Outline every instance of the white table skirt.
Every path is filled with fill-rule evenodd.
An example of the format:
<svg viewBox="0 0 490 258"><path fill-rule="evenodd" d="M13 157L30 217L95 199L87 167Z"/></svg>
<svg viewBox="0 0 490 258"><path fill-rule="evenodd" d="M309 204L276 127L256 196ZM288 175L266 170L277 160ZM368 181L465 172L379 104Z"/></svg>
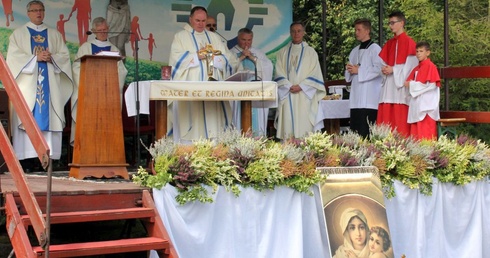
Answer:
<svg viewBox="0 0 490 258"><path fill-rule="evenodd" d="M301 258L330 257L326 244L327 240L319 187L315 186L310 188L314 193L313 197L286 187L280 187L273 191L260 192L250 188L241 188L242 192L238 198L220 186L214 197L214 203L203 203L195 202L181 206L176 203L175 198L177 191L173 186L166 186L161 190L153 189L155 204L180 258L212 257L217 258L252 258Z"/></svg>
<svg viewBox="0 0 490 258"><path fill-rule="evenodd" d="M321 122L325 119L337 119L348 118L350 117L350 113L349 100L320 100L319 103L319 107L316 122Z"/></svg>
<svg viewBox="0 0 490 258"><path fill-rule="evenodd" d="M440 183L435 179L432 196L425 196L415 189L410 189L398 181L395 184L396 197L385 201L395 257L400 257L403 253L408 258L451 257L457 258L462 257L490 257L490 183L486 181L475 182L464 186L458 186L448 183Z"/></svg>
<svg viewBox="0 0 490 258"><path fill-rule="evenodd" d="M249 188L242 189L242 194L237 198L222 188L215 194L215 203L194 203L180 206L175 202L176 189L169 186L161 190L153 191L156 206L180 257L254 257L329 258L324 216L318 187L313 187L315 198L281 186L274 191L258 192ZM403 253L408 258L447 257L490 257L490 182L486 181L475 182L464 186L456 186L451 184L434 181L432 196L425 196L416 189L410 189L398 181L395 184L396 197L385 201L393 248L395 257L401 257Z"/></svg>

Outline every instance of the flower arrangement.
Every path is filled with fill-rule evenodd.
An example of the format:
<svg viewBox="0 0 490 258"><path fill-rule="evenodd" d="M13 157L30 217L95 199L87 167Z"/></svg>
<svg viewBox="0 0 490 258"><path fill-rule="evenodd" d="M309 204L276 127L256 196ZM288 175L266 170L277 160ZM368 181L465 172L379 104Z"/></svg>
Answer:
<svg viewBox="0 0 490 258"><path fill-rule="evenodd" d="M370 138L364 138L352 132L340 135L329 135L325 133L313 133L301 139L290 139L281 143L262 138L254 138L233 130L227 131L212 140L199 140L190 145L177 144L166 138L160 139L148 148L154 160L154 174L150 173L145 169L140 167L137 173L133 177L133 181L140 185L159 189L168 184L174 185L178 190L177 201L181 204L194 201L212 202L209 185L214 193L219 185L239 196L240 187L252 187L260 191L268 189L273 189L277 186L286 186L311 195L310 186L322 182L328 176L319 172L316 167L376 166L379 171L381 182L388 199L394 196L394 180L398 180L412 189L418 189L424 194L430 195L432 191L432 181L435 177L441 182L463 185L470 182L487 178L490 173L490 148L484 143L462 135L455 139L449 139L443 136L436 141L417 141L411 138L405 138L385 125L372 126Z"/></svg>

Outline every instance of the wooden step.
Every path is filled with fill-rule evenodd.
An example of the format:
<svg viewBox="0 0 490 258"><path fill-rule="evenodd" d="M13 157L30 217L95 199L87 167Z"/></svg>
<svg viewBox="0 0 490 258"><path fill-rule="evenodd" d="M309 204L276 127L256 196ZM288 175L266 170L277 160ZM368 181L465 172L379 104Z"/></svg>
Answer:
<svg viewBox="0 0 490 258"><path fill-rule="evenodd" d="M152 218L156 215L153 208L136 207L136 208L113 209L105 210L86 211L68 212L64 212L54 213L50 215L51 224L64 224L69 223L90 222L101 221L118 220L133 219ZM28 215L21 216L24 225L29 226L31 221ZM46 218L45 214L43 217Z"/></svg>
<svg viewBox="0 0 490 258"><path fill-rule="evenodd" d="M169 242L160 238L152 237L147 237L145 238L136 238L96 242L78 243L69 244L51 245L49 249L49 257L75 257L97 255L111 254L155 250L163 250L169 248ZM39 257L45 256L45 250L38 246L33 248L34 254Z"/></svg>

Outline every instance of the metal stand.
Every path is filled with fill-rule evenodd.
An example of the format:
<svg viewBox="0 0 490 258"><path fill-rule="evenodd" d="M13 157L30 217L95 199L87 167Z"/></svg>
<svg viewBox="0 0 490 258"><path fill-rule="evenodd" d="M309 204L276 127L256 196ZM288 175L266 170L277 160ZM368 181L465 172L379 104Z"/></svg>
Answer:
<svg viewBox="0 0 490 258"><path fill-rule="evenodd" d="M140 107L139 86L139 60L138 56L139 46L138 42L139 40L140 39L136 38L135 43L135 70L136 92L136 134L137 142L136 140L137 147L136 166L137 168L140 164L141 160L140 153Z"/></svg>

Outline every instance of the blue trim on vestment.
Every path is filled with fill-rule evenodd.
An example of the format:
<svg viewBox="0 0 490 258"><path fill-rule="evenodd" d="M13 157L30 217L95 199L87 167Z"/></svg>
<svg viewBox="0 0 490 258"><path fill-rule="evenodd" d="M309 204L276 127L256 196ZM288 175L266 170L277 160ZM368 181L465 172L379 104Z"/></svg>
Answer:
<svg viewBox="0 0 490 258"><path fill-rule="evenodd" d="M180 59L176 62L175 67L172 72L172 78L173 80L176 72L180 67L182 63L182 62L186 57L189 53L189 51L186 51Z"/></svg>

